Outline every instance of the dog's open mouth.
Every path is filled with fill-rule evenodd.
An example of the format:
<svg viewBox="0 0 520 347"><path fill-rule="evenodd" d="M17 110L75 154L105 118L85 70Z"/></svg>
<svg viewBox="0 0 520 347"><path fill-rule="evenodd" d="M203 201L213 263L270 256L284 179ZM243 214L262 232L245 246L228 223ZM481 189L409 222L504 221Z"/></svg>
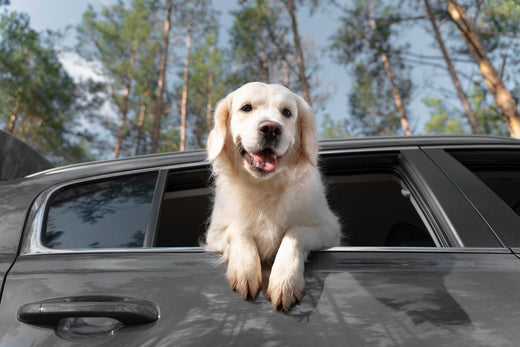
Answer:
<svg viewBox="0 0 520 347"><path fill-rule="evenodd" d="M241 153L245 161L249 164L251 168L265 173L269 173L275 170L277 166L278 160L277 156L272 149L265 149L257 153L253 153L247 152L242 146Z"/></svg>

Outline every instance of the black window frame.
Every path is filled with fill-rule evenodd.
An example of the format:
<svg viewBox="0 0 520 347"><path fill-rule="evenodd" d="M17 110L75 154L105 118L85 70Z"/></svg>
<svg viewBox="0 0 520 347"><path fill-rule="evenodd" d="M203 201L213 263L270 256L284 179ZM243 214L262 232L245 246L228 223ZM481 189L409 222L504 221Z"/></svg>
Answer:
<svg viewBox="0 0 520 347"><path fill-rule="evenodd" d="M152 242L157 221L158 213L166 179L166 171L159 167L148 168L114 172L108 174L96 175L75 179L54 185L46 189L37 196L30 209L24 229L20 254L24 255L35 254L58 254L62 253L95 252L104 252L136 250L145 249ZM148 173L157 173L153 195L150 206L149 217L147 222L143 245L139 247L97 248L50 248L45 246L41 239L43 235L49 207L50 200L59 192L70 187L92 183L99 181L121 178L127 176L133 176Z"/></svg>
<svg viewBox="0 0 520 347"><path fill-rule="evenodd" d="M489 229L501 243L503 247L520 247L520 219L501 198L464 164L460 160L456 158L457 153L464 153L469 156L472 152L475 163L480 162L482 167L495 167L498 169L505 169L511 166L502 160L508 157L507 152L519 154L513 154L518 157L520 153L520 148L499 146L493 147L464 147L431 148L424 148L424 152L434 161L451 180L458 190L462 192L468 201L480 215L481 219L485 221ZM504 156L491 155L494 153L503 153ZM516 164L514 166L520 169L520 165Z"/></svg>

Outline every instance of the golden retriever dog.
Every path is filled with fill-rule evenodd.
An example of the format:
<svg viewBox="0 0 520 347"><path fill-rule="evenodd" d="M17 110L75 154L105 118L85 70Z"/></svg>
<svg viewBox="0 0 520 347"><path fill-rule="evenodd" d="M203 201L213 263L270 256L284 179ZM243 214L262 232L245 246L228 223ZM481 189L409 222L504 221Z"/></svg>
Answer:
<svg viewBox="0 0 520 347"><path fill-rule="evenodd" d="M244 299L255 298L262 287L262 265L271 268L266 294L271 301L274 309L286 312L301 299L304 287L304 262L309 251L339 245L340 239L340 228L337 217L329 209L317 164L318 143L313 112L308 104L300 97L281 85L253 82L240 87L218 103L215 113L214 127L209 134L207 148L215 179L215 191L214 204L206 239L206 248L222 253L222 259L227 262L227 277L231 288L239 293Z"/></svg>

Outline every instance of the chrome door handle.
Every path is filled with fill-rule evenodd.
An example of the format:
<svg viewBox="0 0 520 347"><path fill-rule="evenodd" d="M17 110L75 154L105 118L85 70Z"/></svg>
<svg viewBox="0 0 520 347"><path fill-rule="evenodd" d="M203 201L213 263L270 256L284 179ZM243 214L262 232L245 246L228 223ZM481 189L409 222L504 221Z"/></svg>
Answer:
<svg viewBox="0 0 520 347"><path fill-rule="evenodd" d="M144 324L156 321L159 317L159 311L157 306L151 302L144 300L132 298L108 296L73 296L39 301L21 306L18 311L18 319L23 322L31 324L36 324L55 325L62 319L67 318L84 317L102 317L115 319L126 325Z"/></svg>

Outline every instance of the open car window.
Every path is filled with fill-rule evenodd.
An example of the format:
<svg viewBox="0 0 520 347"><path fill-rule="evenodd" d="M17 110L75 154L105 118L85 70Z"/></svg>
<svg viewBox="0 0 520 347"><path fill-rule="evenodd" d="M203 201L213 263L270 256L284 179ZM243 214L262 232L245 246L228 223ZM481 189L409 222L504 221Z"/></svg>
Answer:
<svg viewBox="0 0 520 347"><path fill-rule="evenodd" d="M436 247L432 230L415 203L412 195L401 177L397 152L383 155L355 155L350 158L344 155L337 159L332 158L323 164L328 201L331 208L340 218L343 234L342 246L377 247ZM155 247L191 247L203 244L204 236L211 210L211 176L207 168L188 171L170 171L163 196L156 238Z"/></svg>

